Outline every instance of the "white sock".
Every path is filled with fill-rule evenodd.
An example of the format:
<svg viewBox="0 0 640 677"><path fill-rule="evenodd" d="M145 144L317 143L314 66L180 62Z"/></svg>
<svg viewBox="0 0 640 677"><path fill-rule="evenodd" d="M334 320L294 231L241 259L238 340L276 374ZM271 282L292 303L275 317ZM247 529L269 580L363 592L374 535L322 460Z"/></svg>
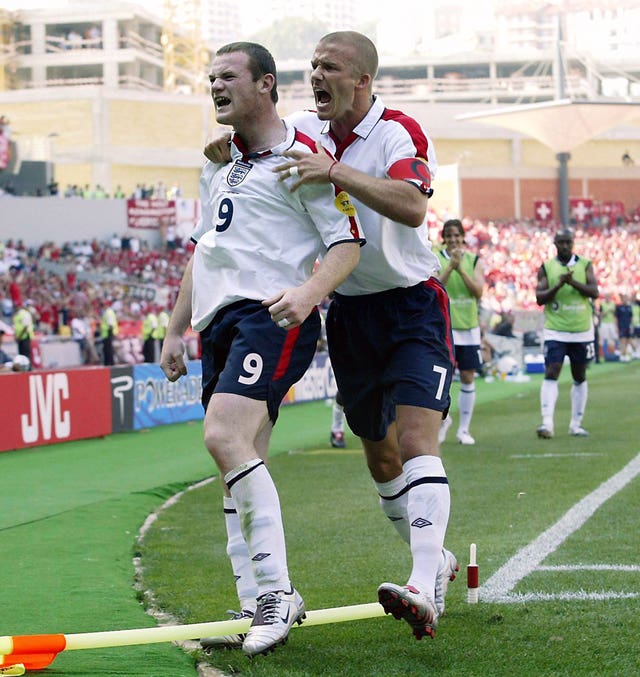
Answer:
<svg viewBox="0 0 640 677"><path fill-rule="evenodd" d="M410 532L413 567L407 584L434 596L436 574L440 563L450 508L450 493L445 471L441 459L435 456L425 455L408 460L403 466L407 483L409 487L407 508L410 525Z"/></svg>
<svg viewBox="0 0 640 677"><path fill-rule="evenodd" d="M258 590L258 596L270 591L279 590L289 591L291 587L287 565L284 531L281 516L279 499L275 485L266 466L261 460L256 459L235 468L224 476L224 480L232 495L251 562Z"/></svg>
<svg viewBox="0 0 640 677"><path fill-rule="evenodd" d="M475 401L475 383L469 384L461 384L458 401L460 417L458 430L469 432L471 419L473 414Z"/></svg>
<svg viewBox="0 0 640 677"><path fill-rule="evenodd" d="M540 396L542 420L544 426L552 430L554 425L554 416L555 408L558 396L558 380L544 379L541 386Z"/></svg>
<svg viewBox="0 0 640 677"><path fill-rule="evenodd" d="M410 543L410 532L407 509L408 495L406 480L404 472L396 478L390 481L382 483L373 481L380 498L380 504L384 512L390 520L402 539L408 544Z"/></svg>
<svg viewBox="0 0 640 677"><path fill-rule="evenodd" d="M343 406L334 401L333 408L332 424L331 431L334 432L344 432L344 411Z"/></svg>
<svg viewBox="0 0 640 677"><path fill-rule="evenodd" d="M240 522L232 497L223 496L223 505L227 535L227 546L226 551L231 563L241 610L246 609L256 611L256 599L258 595L258 589L255 579L248 549L241 531Z"/></svg>
<svg viewBox="0 0 640 677"><path fill-rule="evenodd" d="M577 384L574 382L571 388L571 426L581 426L582 421L588 398L588 384L586 380L581 383Z"/></svg>

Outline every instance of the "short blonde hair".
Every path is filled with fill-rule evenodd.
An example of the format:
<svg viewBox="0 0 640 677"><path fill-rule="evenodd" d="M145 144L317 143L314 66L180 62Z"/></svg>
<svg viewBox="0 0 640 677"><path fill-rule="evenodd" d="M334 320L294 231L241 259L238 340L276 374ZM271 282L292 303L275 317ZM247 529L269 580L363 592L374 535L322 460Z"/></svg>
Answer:
<svg viewBox="0 0 640 677"><path fill-rule="evenodd" d="M326 43L335 43L345 46L352 47L354 51L354 60L353 67L358 75L366 73L370 75L372 82L375 78L378 70L378 55L377 50L373 42L366 35L353 31L337 31L325 35L320 39L319 44Z"/></svg>

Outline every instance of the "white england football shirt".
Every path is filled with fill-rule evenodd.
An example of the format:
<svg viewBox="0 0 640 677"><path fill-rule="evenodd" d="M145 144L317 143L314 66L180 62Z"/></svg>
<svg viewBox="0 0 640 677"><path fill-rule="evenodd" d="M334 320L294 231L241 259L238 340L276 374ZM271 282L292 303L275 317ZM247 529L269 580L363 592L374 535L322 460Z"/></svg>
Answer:
<svg viewBox="0 0 640 677"><path fill-rule="evenodd" d="M218 310L236 301L244 299L263 300L284 289L300 285L310 277L316 257L323 255L333 245L345 242L364 242L354 208L344 193L338 197L334 186L324 184L304 185L292 194L290 187L295 178L280 181L272 169L285 161L280 155L289 149L315 152L315 142L286 123L286 139L281 145L262 153L246 153L241 138L234 137L231 146L232 162L221 164L205 163L200 180L201 217L191 237L196 243L193 266L192 327L198 332L206 328Z"/></svg>
<svg viewBox="0 0 640 677"><path fill-rule="evenodd" d="M397 161L420 157L427 162L431 176L435 175L437 162L433 146L418 122L398 111L387 109L379 97L375 97L374 102L367 114L343 143L338 145L330 130L330 123L319 120L314 112L304 111L290 115L286 119L311 137L318 140L342 162L369 175L388 179L390 169ZM431 248L426 223L416 228L392 221L352 197L368 245L362 249L359 265L336 291L346 295L359 295L373 293L396 287L409 287L427 279L440 270L439 261ZM395 178L404 178L415 183L415 174L409 173L404 177L395 174Z"/></svg>

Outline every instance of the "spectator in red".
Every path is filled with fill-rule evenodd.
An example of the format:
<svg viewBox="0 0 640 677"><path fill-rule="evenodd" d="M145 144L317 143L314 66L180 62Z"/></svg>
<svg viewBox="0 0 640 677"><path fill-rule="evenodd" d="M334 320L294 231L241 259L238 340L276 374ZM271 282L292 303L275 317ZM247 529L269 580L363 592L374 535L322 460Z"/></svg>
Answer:
<svg viewBox="0 0 640 677"><path fill-rule="evenodd" d="M16 268L11 268L10 273L11 281L9 285L9 292L11 300L15 309L23 305L23 298L20 284L22 277L20 271Z"/></svg>

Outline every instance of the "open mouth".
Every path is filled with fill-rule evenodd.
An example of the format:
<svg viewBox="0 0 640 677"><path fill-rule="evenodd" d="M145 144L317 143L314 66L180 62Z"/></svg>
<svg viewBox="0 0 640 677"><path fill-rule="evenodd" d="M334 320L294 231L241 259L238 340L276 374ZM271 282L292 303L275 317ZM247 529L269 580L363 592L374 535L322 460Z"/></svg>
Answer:
<svg viewBox="0 0 640 677"><path fill-rule="evenodd" d="M223 107L228 105L232 102L226 97L216 97L215 100L215 105L218 110Z"/></svg>
<svg viewBox="0 0 640 677"><path fill-rule="evenodd" d="M326 105L330 103L332 98L330 94L326 91L321 89L315 89L314 92L315 100L317 105L320 106Z"/></svg>

